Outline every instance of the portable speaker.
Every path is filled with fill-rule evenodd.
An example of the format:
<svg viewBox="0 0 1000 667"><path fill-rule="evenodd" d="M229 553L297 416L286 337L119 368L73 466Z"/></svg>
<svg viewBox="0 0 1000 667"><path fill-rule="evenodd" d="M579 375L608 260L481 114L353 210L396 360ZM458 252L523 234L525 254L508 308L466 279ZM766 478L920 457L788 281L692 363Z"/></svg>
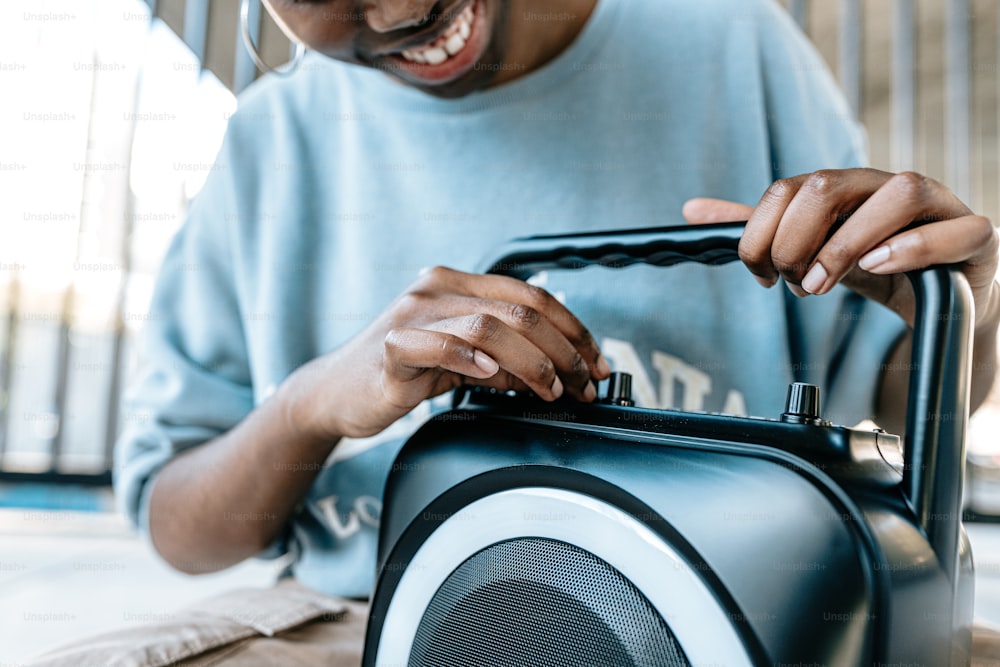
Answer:
<svg viewBox="0 0 1000 667"><path fill-rule="evenodd" d="M607 399L593 405L467 388L456 392L455 408L428 421L403 447L388 481L381 527L378 576L365 645L364 665L575 665L737 666L748 665L968 665L973 598L972 557L960 514L969 383L972 298L964 276L955 269L936 267L909 275L918 299L904 447L896 435L829 424L820 417L816 387L794 384L785 407L775 406L774 420L631 407L627 377L614 376ZM642 263L665 266L685 261L718 264L734 261L742 225L729 224L527 239L513 243L491 267L522 279L545 269Z"/></svg>

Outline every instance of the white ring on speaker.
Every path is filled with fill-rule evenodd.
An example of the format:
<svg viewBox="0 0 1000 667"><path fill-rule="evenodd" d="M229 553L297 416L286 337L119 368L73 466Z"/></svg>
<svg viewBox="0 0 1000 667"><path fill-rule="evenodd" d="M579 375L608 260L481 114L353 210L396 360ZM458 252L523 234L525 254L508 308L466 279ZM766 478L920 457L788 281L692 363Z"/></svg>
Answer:
<svg viewBox="0 0 1000 667"><path fill-rule="evenodd" d="M420 621L433 596L452 572L472 555L496 543L515 538L540 537L564 541L602 558L630 580L664 618L691 664L721 664L730 667L753 666L731 618L686 559L647 526L615 506L581 493L546 487L530 487L503 491L476 500L442 522L420 547L402 575L387 609L375 664L386 667L407 665Z"/></svg>

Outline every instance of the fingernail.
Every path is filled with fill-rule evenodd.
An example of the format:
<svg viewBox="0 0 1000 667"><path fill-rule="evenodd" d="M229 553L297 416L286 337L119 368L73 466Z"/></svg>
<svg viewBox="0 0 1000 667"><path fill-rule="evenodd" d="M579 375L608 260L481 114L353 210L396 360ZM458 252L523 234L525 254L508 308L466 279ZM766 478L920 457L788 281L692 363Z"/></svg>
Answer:
<svg viewBox="0 0 1000 667"><path fill-rule="evenodd" d="M603 355L604 354L599 354L596 365L597 367L598 374L602 376L607 376L611 374L611 369L609 363Z"/></svg>
<svg viewBox="0 0 1000 667"><path fill-rule="evenodd" d="M882 246L863 256L858 263L859 267L867 271L871 270L888 261L891 256L891 250L889 246Z"/></svg>
<svg viewBox="0 0 1000 667"><path fill-rule="evenodd" d="M559 377L557 376L551 387L552 392L556 398L560 397L562 394L564 389L563 384Z"/></svg>
<svg viewBox="0 0 1000 667"><path fill-rule="evenodd" d="M588 381L588 382L583 394L584 400L587 402L592 402L597 396L597 391L595 386L593 382Z"/></svg>
<svg viewBox="0 0 1000 667"><path fill-rule="evenodd" d="M791 293L797 297L803 298L809 296L809 293L804 290L799 286L785 281L785 284Z"/></svg>
<svg viewBox="0 0 1000 667"><path fill-rule="evenodd" d="M495 375L499 370L499 364L489 356L479 350L475 350L474 355L474 362L478 368L479 368L490 376Z"/></svg>
<svg viewBox="0 0 1000 667"><path fill-rule="evenodd" d="M801 285L802 289L811 294L816 294L821 291L828 279L828 275L825 269L818 261L810 270L802 280Z"/></svg>

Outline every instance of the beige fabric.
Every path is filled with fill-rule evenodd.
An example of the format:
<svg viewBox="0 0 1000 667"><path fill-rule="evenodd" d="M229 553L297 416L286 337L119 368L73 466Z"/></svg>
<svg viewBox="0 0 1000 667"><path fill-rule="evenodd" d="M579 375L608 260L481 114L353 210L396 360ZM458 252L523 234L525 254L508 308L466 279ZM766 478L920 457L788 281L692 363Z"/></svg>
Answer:
<svg viewBox="0 0 1000 667"><path fill-rule="evenodd" d="M69 645L29 663L30 667L222 667L229 665L245 667L320 665L327 667L356 667L360 666L368 608L364 603L325 596L286 579L271 589L242 589L212 598L177 613L176 619L110 633Z"/></svg>

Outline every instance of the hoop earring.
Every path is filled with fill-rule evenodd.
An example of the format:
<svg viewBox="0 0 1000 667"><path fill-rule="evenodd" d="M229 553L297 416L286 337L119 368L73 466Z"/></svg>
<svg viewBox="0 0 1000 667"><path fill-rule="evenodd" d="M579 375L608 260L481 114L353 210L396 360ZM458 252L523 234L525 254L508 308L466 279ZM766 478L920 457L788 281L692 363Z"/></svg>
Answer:
<svg viewBox="0 0 1000 667"><path fill-rule="evenodd" d="M272 73L282 76L288 75L296 70L304 56L306 50L303 45L293 40L295 48L292 60L289 64L275 68L267 64L261 57L253 41L249 25L250 0L241 0L240 9L240 24L242 40L245 48L258 69L265 73Z"/></svg>

